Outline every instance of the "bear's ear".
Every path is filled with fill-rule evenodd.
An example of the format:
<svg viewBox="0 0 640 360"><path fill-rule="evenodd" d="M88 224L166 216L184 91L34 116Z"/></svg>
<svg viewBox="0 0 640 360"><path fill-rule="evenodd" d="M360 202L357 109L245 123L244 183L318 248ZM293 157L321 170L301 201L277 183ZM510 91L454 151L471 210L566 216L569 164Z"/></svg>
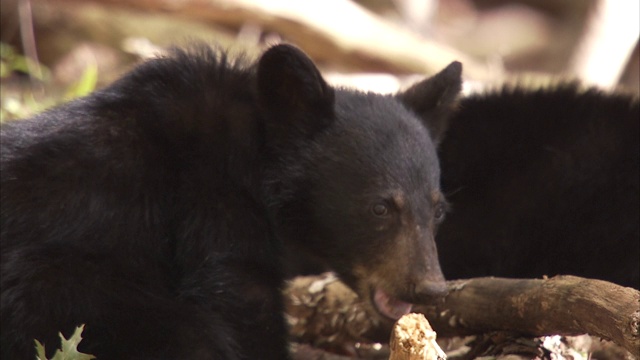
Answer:
<svg viewBox="0 0 640 360"><path fill-rule="evenodd" d="M455 108L458 96L462 86L462 64L456 61L451 63L443 70L437 74L414 85L405 91L397 95L400 100L410 109L420 116L429 130L433 140L438 145L443 137L448 125L449 116Z"/></svg>
<svg viewBox="0 0 640 360"><path fill-rule="evenodd" d="M271 125L288 131L292 129L308 134L324 127L333 119L334 103L334 91L324 80L319 71L309 57L296 47L285 44L280 44L272 47L265 52L259 60L257 70L257 80L258 98L262 109L268 112L270 116Z"/></svg>

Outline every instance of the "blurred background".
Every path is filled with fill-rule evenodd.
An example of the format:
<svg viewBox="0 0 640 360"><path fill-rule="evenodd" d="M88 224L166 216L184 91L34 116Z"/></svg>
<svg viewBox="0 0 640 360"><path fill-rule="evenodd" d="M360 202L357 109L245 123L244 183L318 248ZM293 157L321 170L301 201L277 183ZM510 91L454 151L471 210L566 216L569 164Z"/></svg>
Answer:
<svg viewBox="0 0 640 360"><path fill-rule="evenodd" d="M382 92L394 92L420 77L433 74L455 60L463 62L466 92L509 81L535 85L566 79L577 79L588 85L640 94L639 67L640 2L633 0L246 0L1 0L1 80L2 119L27 116L55 103L83 95L112 81L138 62L161 53L166 47L199 39L256 57L266 46L282 41L295 43L312 57L332 83Z"/></svg>

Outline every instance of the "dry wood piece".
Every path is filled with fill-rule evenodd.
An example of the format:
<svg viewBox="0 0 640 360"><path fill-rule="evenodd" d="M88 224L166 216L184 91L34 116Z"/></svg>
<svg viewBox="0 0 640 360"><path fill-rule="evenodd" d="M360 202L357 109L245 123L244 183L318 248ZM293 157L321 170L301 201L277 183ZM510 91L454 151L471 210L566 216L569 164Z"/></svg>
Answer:
<svg viewBox="0 0 640 360"><path fill-rule="evenodd" d="M316 348L310 345L293 343L290 346L290 353L293 360L355 360L352 356L341 355L328 352L321 349Z"/></svg>
<svg viewBox="0 0 640 360"><path fill-rule="evenodd" d="M445 354L436 342L436 334L423 314L410 313L400 318L396 323L393 328L390 340L390 355L389 360L443 360L447 358Z"/></svg>
<svg viewBox="0 0 640 360"><path fill-rule="evenodd" d="M424 313L440 336L455 336L485 333L491 331L513 331L533 336L589 334L614 341L640 359L640 291L608 282L571 276L559 276L548 279L528 279L480 278L448 282L450 293L443 302L435 306L416 306L413 311ZM302 301L287 299L287 310L290 321L295 323L292 330L303 334L297 338L312 339L318 337L338 348L350 341L362 341L363 336L372 341L387 341L393 324L377 317L373 311L369 312L351 291L335 279L331 280L331 286L323 286L322 282L328 275L317 277L302 277L291 283L285 294L295 293L296 299L307 299L310 289L312 294L322 293L322 298L332 300L316 302L317 310ZM294 326L304 320L304 326Z"/></svg>
<svg viewBox="0 0 640 360"><path fill-rule="evenodd" d="M369 341L365 334L367 330L380 327L378 318L371 316L359 300L358 296L331 273L326 273L319 276L311 277L299 277L291 281L285 292L285 304L287 311L286 317L290 327L290 333L293 340L329 349L333 348L343 352L351 353L356 342Z"/></svg>

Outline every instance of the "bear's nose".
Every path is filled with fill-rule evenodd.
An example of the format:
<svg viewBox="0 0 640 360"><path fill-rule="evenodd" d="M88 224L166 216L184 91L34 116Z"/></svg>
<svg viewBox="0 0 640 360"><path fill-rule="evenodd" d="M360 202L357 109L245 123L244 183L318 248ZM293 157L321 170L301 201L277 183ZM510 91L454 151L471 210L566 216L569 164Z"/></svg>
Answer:
<svg viewBox="0 0 640 360"><path fill-rule="evenodd" d="M448 294L448 290L446 282L444 280L440 281L426 280L427 279L417 282L414 288L414 294L415 298L422 302L430 302L442 298Z"/></svg>

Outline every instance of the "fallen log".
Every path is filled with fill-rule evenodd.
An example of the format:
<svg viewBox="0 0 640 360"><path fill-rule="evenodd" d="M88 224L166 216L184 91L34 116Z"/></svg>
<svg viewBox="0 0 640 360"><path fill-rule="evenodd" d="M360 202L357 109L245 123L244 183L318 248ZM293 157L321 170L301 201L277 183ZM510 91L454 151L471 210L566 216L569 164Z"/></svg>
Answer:
<svg viewBox="0 0 640 360"><path fill-rule="evenodd" d="M549 279L524 279L480 278L448 282L450 292L443 302L433 305L416 305L412 311L425 314L427 318L439 336L459 336L484 333L491 331L511 331L532 336L589 334L614 341L640 359L640 291L608 282L571 276L557 276ZM325 347L343 348L357 342L368 341L387 342L393 323L381 317L371 310L347 287L330 274L324 274L319 276L295 278L285 291L285 302L292 335L295 340Z"/></svg>

